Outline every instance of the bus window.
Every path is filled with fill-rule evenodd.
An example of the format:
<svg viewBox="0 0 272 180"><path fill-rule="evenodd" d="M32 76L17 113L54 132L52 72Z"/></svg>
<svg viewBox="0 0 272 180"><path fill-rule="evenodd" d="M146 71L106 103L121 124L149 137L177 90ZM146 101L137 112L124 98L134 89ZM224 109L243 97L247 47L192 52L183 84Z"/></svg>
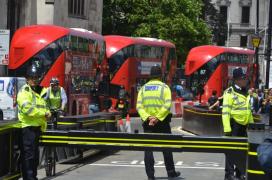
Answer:
<svg viewBox="0 0 272 180"><path fill-rule="evenodd" d="M78 47L78 38L76 36L72 36L70 37L71 39L70 49L73 51L77 51Z"/></svg>
<svg viewBox="0 0 272 180"><path fill-rule="evenodd" d="M103 60L105 56L105 49L106 51L105 43L103 42L100 43L100 48L98 54L98 65L99 63L100 65Z"/></svg>
<svg viewBox="0 0 272 180"><path fill-rule="evenodd" d="M219 55L220 62L223 63L227 62L227 56L224 52L223 54Z"/></svg>
<svg viewBox="0 0 272 180"><path fill-rule="evenodd" d="M111 73L115 73L115 71L117 71L123 63L125 59L124 60L124 55L123 51L118 51L116 54L109 59L109 69Z"/></svg>
<svg viewBox="0 0 272 180"><path fill-rule="evenodd" d="M211 60L205 64L195 72L194 73L191 77L190 80L191 88L191 90L195 96L196 94L197 96L199 89L200 86L204 87L204 85L205 85L212 74L218 66L219 64L220 56L216 56L218 57L215 57Z"/></svg>
<svg viewBox="0 0 272 180"><path fill-rule="evenodd" d="M143 45L135 45L134 51L135 57L147 59L161 59L163 55L165 49L162 47L154 47Z"/></svg>
<svg viewBox="0 0 272 180"><path fill-rule="evenodd" d="M78 37L78 51L83 52L83 44L84 38L82 37Z"/></svg>

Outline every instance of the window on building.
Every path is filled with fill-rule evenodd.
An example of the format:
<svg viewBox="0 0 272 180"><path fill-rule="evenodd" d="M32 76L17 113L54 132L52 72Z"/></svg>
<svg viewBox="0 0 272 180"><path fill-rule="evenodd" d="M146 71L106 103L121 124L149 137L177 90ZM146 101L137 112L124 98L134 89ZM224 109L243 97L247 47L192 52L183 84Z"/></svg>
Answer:
<svg viewBox="0 0 272 180"><path fill-rule="evenodd" d="M240 41L240 47L247 47L248 36L241 36Z"/></svg>
<svg viewBox="0 0 272 180"><path fill-rule="evenodd" d="M243 6L242 8L242 12L241 23L249 23L250 17L250 7L248 6Z"/></svg>
<svg viewBox="0 0 272 180"><path fill-rule="evenodd" d="M86 17L85 10L85 0L68 0L68 12L69 16L79 17L84 18Z"/></svg>
<svg viewBox="0 0 272 180"><path fill-rule="evenodd" d="M228 7L226 6L220 6L220 10L221 20L225 23L227 23L228 9Z"/></svg>

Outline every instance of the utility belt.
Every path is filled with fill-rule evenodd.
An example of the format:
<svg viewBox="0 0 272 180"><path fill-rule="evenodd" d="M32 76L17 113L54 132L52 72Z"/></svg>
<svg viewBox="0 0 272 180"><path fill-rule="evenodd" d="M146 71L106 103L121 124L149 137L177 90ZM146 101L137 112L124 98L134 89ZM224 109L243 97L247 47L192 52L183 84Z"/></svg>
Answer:
<svg viewBox="0 0 272 180"><path fill-rule="evenodd" d="M41 130L41 126L28 126L21 129L28 129L34 131L40 131Z"/></svg>

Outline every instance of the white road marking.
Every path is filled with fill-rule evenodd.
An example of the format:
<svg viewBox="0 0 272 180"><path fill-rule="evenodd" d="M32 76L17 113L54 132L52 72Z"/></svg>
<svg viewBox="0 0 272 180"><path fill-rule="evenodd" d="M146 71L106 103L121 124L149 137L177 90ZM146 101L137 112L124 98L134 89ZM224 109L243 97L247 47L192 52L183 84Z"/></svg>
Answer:
<svg viewBox="0 0 272 180"><path fill-rule="evenodd" d="M146 166L142 165L132 165L126 164L128 165L116 164L99 164L93 163L95 164L88 164L91 166L102 166L106 167L104 166L111 167L130 167L143 168ZM191 166L175 166L175 168L188 169L201 169L216 170L223 170L226 168L222 167L207 167L201 166L203 167ZM157 168L165 168L165 166L160 166L159 167L158 165L153 167Z"/></svg>

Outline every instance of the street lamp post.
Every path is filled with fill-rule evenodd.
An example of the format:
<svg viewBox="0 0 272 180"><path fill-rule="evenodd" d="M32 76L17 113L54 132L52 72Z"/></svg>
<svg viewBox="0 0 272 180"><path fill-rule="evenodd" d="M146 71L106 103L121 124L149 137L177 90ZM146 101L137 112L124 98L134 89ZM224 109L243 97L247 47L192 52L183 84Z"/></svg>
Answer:
<svg viewBox="0 0 272 180"><path fill-rule="evenodd" d="M258 50L261 40L261 37L257 34L258 35L253 35L251 41L252 39L252 44L255 49L255 63L256 67L255 65L256 71L255 85L255 89L256 87L258 90L259 83L259 64L258 55L259 57Z"/></svg>
<svg viewBox="0 0 272 180"><path fill-rule="evenodd" d="M255 88L259 88L259 54L258 54L260 42L256 48L255 49L256 68L256 75ZM259 36L259 0L257 0L256 3L256 32L254 32L258 35L256 36Z"/></svg>

